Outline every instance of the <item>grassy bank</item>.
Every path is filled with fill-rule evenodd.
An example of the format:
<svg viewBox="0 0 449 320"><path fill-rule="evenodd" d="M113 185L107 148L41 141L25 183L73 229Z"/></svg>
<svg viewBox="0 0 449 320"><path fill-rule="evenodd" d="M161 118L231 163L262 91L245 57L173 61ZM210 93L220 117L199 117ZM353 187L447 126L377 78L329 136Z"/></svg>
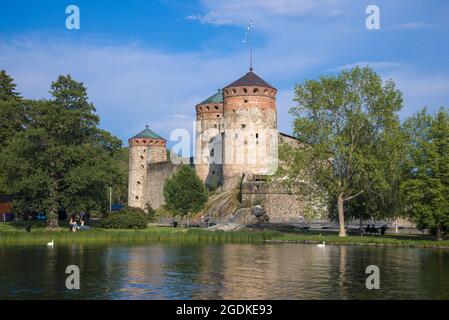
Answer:
<svg viewBox="0 0 449 320"><path fill-rule="evenodd" d="M379 246L402 247L427 248L440 248L449 249L449 240L439 241L434 240L433 237L421 235L391 235L393 234L382 236L350 236L342 238L335 234L320 235L316 234L284 233L268 241L272 242L295 243L310 243L314 244L324 242L327 244L339 244L356 245Z"/></svg>
<svg viewBox="0 0 449 320"><path fill-rule="evenodd" d="M57 243L63 244L80 243L144 243L148 242L199 243L262 243L266 242L279 243L320 243L324 241L328 244L366 245L379 246L430 248L449 248L449 240L437 241L428 236L420 235L396 235L374 236L352 236L341 238L334 234L292 233L262 230L226 232L220 231L210 231L202 229L193 229L162 227L152 227L141 230L111 230L99 228L93 228L87 231L69 232L67 228L61 228L60 230L50 231L43 228L33 228L32 232L27 233L23 228L19 228L7 223L0 223L0 245L24 245L28 244L43 245L52 239Z"/></svg>
<svg viewBox="0 0 449 320"><path fill-rule="evenodd" d="M112 230L100 228L93 228L87 231L69 232L66 228L58 230L50 231L43 228L36 228L29 233L9 225L4 225L0 224L0 245L43 244L53 239L57 243L62 243L66 244L75 243L134 243L157 242L196 243L200 242L249 243L254 243L275 238L281 234L275 231L259 232L248 232L244 231L230 232L213 232L202 229L194 229L163 227L153 227L140 230Z"/></svg>

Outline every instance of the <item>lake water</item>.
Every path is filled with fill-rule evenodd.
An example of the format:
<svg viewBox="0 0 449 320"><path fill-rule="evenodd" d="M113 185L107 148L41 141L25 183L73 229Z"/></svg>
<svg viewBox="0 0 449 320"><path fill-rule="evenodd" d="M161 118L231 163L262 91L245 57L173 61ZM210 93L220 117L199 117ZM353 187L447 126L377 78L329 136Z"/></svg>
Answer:
<svg viewBox="0 0 449 320"><path fill-rule="evenodd" d="M133 246L120 246L79 245L65 246L56 244L54 248L39 246L16 247L12 246L0 247L0 299L223 299L449 299L449 250L374 247L358 246L335 246L329 245L322 249L313 245L291 244L263 244L245 245L227 244L205 245L180 245L152 244ZM65 286L66 275L65 270L68 265L77 265L80 269L81 290L67 290ZM380 269L380 290L368 290L365 286L367 265L377 265Z"/></svg>

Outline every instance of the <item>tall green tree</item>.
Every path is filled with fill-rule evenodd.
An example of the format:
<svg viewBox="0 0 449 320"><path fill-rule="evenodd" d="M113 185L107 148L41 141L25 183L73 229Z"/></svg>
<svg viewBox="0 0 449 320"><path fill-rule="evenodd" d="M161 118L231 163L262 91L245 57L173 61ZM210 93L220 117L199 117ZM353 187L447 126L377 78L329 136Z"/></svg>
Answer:
<svg viewBox="0 0 449 320"><path fill-rule="evenodd" d="M8 141L0 156L0 175L6 180L8 192L15 195L13 205L16 210L21 211L29 210L47 212L49 226L56 227L58 210L64 209L71 213L81 210L98 211L107 208L108 198L107 187L117 183L116 161L113 161L115 154L120 150L121 142L107 132L98 128L99 119L92 104L88 100L87 91L83 84L75 81L69 76L60 76L51 86L52 99L31 102L28 112L29 122L24 130L18 133Z"/></svg>
<svg viewBox="0 0 449 320"><path fill-rule="evenodd" d="M377 159L374 166L371 167L372 172L368 190L353 200L346 203L346 217L360 219L361 224L364 220L377 219L388 219L392 218L395 220L401 217L405 216L404 199L402 192L400 192L400 185L404 178L405 174L404 170L406 146L406 137L398 121L395 125L390 126L389 130L383 132L376 147ZM366 188L362 185L357 188L363 189Z"/></svg>
<svg viewBox="0 0 449 320"><path fill-rule="evenodd" d="M20 95L16 90L16 85L14 82L13 78L8 75L5 70L1 70L0 73L0 101L2 101L15 100L20 99Z"/></svg>
<svg viewBox="0 0 449 320"><path fill-rule="evenodd" d="M442 240L444 234L449 232L449 110L441 108L433 117L424 109L409 119L403 124L408 136L407 171L407 177L400 188L405 194L407 212L421 229L428 229L437 236L438 240Z"/></svg>
<svg viewBox="0 0 449 320"><path fill-rule="evenodd" d="M291 112L296 118L294 122L294 133L300 140L308 146L304 162L295 164L309 177L313 185L317 185L336 203L339 225L339 236L346 236L345 223L345 214L347 210L347 202L352 201L363 194L369 194L375 190L375 186L384 181L387 173L383 168L389 160L388 156L382 147L386 141L387 133L399 126L399 120L396 113L402 108L402 97L392 81L386 81L383 85L381 79L374 71L367 67L363 68L356 67L351 70L342 72L335 76L323 76L318 80L310 80L296 87L296 96L294 100L299 104L292 108Z"/></svg>
<svg viewBox="0 0 449 320"><path fill-rule="evenodd" d="M21 99L20 95L16 90L16 84L12 81L14 81L3 69L0 72L0 152L7 140L14 136L17 132L23 129L26 123L26 113L28 102Z"/></svg>
<svg viewBox="0 0 449 320"><path fill-rule="evenodd" d="M187 165L182 165L180 169L168 179L165 182L163 192L166 204L166 208L172 212L183 217L199 212L204 206L208 198L208 194L202 182L193 169Z"/></svg>
<svg viewBox="0 0 449 320"><path fill-rule="evenodd" d="M26 112L29 103L26 101L21 99L20 95L16 90L16 85L11 77L3 70L0 71L0 153L8 140L15 136L16 133L24 129L27 121ZM4 177L0 175L0 193L6 192Z"/></svg>

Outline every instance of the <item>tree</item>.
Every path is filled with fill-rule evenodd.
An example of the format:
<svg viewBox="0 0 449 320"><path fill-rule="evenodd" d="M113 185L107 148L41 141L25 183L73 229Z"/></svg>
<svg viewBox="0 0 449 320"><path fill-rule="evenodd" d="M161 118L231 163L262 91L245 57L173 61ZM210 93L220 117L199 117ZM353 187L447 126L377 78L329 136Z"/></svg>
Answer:
<svg viewBox="0 0 449 320"><path fill-rule="evenodd" d="M182 217L199 212L204 206L208 198L208 195L203 183L192 168L187 165L182 165L180 169L168 179L165 182L163 192L166 204L166 208L174 213L179 215Z"/></svg>
<svg viewBox="0 0 449 320"><path fill-rule="evenodd" d="M5 70L1 70L0 73L0 101L18 100L20 99L20 95L16 90L16 84L12 81L14 81L6 72Z"/></svg>
<svg viewBox="0 0 449 320"><path fill-rule="evenodd" d="M384 131L377 146L378 150L378 157L375 165L370 169L372 170L370 188L352 201L348 201L345 208L346 212L345 216L349 218L359 218L362 225L363 220L374 219L385 219L392 218L395 220L405 215L404 202L403 194L400 191L400 185L404 178L404 166L406 139L405 135L398 122L396 125L391 126L388 131ZM363 185L358 187L360 189L364 187Z"/></svg>
<svg viewBox="0 0 449 320"><path fill-rule="evenodd" d="M310 80L301 85L296 85L296 95L295 100L299 104L292 108L291 112L296 118L294 122L294 133L301 141L308 146L304 163L299 163L294 166L302 166L301 170L305 172L314 185L319 186L336 203L339 223L339 236L346 236L345 223L345 208L348 201L355 199L363 194L368 194L375 191L375 186L384 181L387 173L383 168L389 160L388 156L382 147L391 129L399 127L399 121L396 112L400 110L402 105L402 97L392 81L387 81L382 86L382 81L378 75L368 67L362 68L357 67L351 70L342 72L335 76L323 76L318 80Z"/></svg>
<svg viewBox="0 0 449 320"><path fill-rule="evenodd" d="M14 81L4 70L0 70L0 153L8 140L15 136L15 134L23 129L27 122L26 111L28 106L28 102L21 99L20 94L15 90L16 84L12 81ZM0 193L6 192L4 177L0 175Z"/></svg>
<svg viewBox="0 0 449 320"><path fill-rule="evenodd" d="M14 136L17 132L23 129L26 123L26 113L28 102L21 99L19 93L15 91L16 84L13 83L14 80L2 69L0 72L0 152L7 140Z"/></svg>
<svg viewBox="0 0 449 320"><path fill-rule="evenodd" d="M69 212L86 211L98 211L106 208L108 202L107 187L117 182L117 171L114 156L120 149L121 142L107 132L98 128L99 120L94 107L88 100L86 89L83 84L75 81L69 76L60 76L52 85L51 95L55 98L51 100L31 101L27 116L30 120L25 129L19 132L7 143L0 156L0 174L7 182L7 191L15 196L13 206L18 211L28 210L46 212L50 227L57 227L57 210L64 209Z"/></svg>
<svg viewBox="0 0 449 320"><path fill-rule="evenodd" d="M449 111L441 108L435 116L428 115L426 109L421 111L406 121L404 125L408 137L407 168L407 177L400 187L404 193L407 205L407 211L420 229L429 229L439 240L443 240L443 235L449 231Z"/></svg>

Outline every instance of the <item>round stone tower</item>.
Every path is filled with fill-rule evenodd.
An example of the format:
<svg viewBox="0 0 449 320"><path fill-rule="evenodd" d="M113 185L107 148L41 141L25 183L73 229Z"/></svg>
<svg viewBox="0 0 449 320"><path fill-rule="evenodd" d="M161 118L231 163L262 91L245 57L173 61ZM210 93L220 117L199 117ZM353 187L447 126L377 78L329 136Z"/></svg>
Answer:
<svg viewBox="0 0 449 320"><path fill-rule="evenodd" d="M128 205L131 207L135 207L145 209L146 202L144 198L145 194L148 176L147 175L148 164L167 161L166 144L166 140L155 133L146 126L146 129L128 140L129 144L129 165L128 200Z"/></svg>
<svg viewBox="0 0 449 320"><path fill-rule="evenodd" d="M224 149L223 176L224 188L228 189L237 186L241 179L243 174L256 175L269 175L274 173L277 168L277 132L276 89L262 79L251 70L236 81L223 88L224 140Z"/></svg>
<svg viewBox="0 0 449 320"><path fill-rule="evenodd" d="M199 177L207 186L211 187L221 185L222 179L222 140L223 120L223 95L220 89L218 92L202 102L196 105L196 135L195 158L195 169Z"/></svg>

